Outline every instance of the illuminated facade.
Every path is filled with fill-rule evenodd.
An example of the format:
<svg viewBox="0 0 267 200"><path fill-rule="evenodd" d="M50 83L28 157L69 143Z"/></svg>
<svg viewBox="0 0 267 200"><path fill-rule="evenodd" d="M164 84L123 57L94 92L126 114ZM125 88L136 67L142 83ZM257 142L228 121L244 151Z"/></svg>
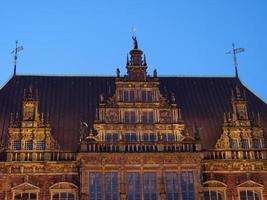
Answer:
<svg viewBox="0 0 267 200"><path fill-rule="evenodd" d="M263 200L267 198L267 169L265 139L265 131L267 127L267 105L243 86L238 77L224 79L220 78L188 78L158 77L156 69L148 76L146 59L135 38L134 45L126 64L127 74L122 76L117 68L116 77L38 77L14 76L0 91L0 124L1 128L0 199L7 200L88 200L120 200L155 200L159 199L174 200L248 200ZM219 88L226 91L219 91L219 97L216 96Z"/></svg>

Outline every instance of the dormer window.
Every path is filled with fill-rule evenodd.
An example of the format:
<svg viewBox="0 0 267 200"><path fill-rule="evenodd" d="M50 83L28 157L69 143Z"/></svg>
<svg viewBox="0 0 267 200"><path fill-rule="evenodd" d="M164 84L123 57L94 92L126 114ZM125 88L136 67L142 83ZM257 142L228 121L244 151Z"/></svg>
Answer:
<svg viewBox="0 0 267 200"><path fill-rule="evenodd" d="M134 102L135 98L135 91L133 90L126 90L128 91L123 91L122 94L122 98L124 102Z"/></svg>
<svg viewBox="0 0 267 200"><path fill-rule="evenodd" d="M143 141L155 141L156 139L156 135L153 133L144 133L143 136Z"/></svg>
<svg viewBox="0 0 267 200"><path fill-rule="evenodd" d="M135 133L125 133L125 141L128 142L136 142L137 140L137 134Z"/></svg>
<svg viewBox="0 0 267 200"><path fill-rule="evenodd" d="M105 140L108 142L113 142L118 141L118 134L116 133L107 133L105 136Z"/></svg>
<svg viewBox="0 0 267 200"><path fill-rule="evenodd" d="M241 143L242 148L247 149L249 148L248 140L247 139L243 139L242 138Z"/></svg>
<svg viewBox="0 0 267 200"><path fill-rule="evenodd" d="M27 141L25 143L25 150L33 150L33 141L31 140Z"/></svg>
<svg viewBox="0 0 267 200"><path fill-rule="evenodd" d="M125 111L124 116L124 122L127 123L135 123L136 121L136 116L135 111Z"/></svg>
<svg viewBox="0 0 267 200"><path fill-rule="evenodd" d="M36 150L45 150L46 148L46 142L44 141L37 141L36 146Z"/></svg>
<svg viewBox="0 0 267 200"><path fill-rule="evenodd" d="M142 123L150 124L154 122L153 111L144 111L146 112L142 112Z"/></svg>
<svg viewBox="0 0 267 200"><path fill-rule="evenodd" d="M21 150L21 141L13 141L12 144L12 149L15 150Z"/></svg>
<svg viewBox="0 0 267 200"><path fill-rule="evenodd" d="M152 102L152 91L150 90L142 90L141 93L141 98L142 102Z"/></svg>
<svg viewBox="0 0 267 200"><path fill-rule="evenodd" d="M260 143L260 139L253 139L253 148L257 148L256 149L261 147Z"/></svg>
<svg viewBox="0 0 267 200"><path fill-rule="evenodd" d="M237 149L237 140L235 139L230 139L229 142L229 147L232 149Z"/></svg>

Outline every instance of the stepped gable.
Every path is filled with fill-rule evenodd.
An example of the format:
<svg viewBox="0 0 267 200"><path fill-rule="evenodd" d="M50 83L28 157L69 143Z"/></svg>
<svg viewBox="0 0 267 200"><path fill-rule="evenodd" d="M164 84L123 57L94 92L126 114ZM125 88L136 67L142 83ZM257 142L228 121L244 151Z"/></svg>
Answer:
<svg viewBox="0 0 267 200"><path fill-rule="evenodd" d="M63 149L74 150L78 149L80 126L81 122L87 122L91 128L95 117L95 113L96 109L99 104L99 95L112 96L115 90L115 77L75 76L14 76L0 91L0 135L1 141L6 140L6 136L10 115L10 113L21 112L21 108L24 89L31 85L35 88L37 88L40 101L40 112L49 113L49 122L51 125L53 136ZM202 144L204 149L213 148L222 132L223 118L223 113L231 111L231 92L236 84L236 77L159 77L161 91L175 94L177 105L182 109L182 116L188 129L190 135L193 135L194 126L196 125L199 129ZM242 85L245 91L248 104L249 114L259 112L261 116L261 122L265 130L267 130L267 105L254 94Z"/></svg>

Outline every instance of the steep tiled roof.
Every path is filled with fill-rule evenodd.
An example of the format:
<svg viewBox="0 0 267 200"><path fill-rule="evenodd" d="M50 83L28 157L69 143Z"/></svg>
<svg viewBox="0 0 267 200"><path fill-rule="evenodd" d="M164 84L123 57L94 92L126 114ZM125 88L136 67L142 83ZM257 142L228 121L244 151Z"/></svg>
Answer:
<svg viewBox="0 0 267 200"><path fill-rule="evenodd" d="M52 126L54 137L64 149L76 150L79 142L80 121L88 122L91 127L94 119L96 107L98 106L99 96L102 92L106 96L112 95L115 90L114 77L86 77L81 76L77 77L59 76L15 76L0 90L0 139L5 141L10 113L20 112L23 94L23 90L31 85L35 88L38 88L38 92L40 100L40 112L49 113L51 126ZM221 129L223 118L223 113L231 111L231 90L235 87L236 79L231 77L227 78L187 77L160 77L161 89L164 93L166 91L173 92L176 96L177 105L182 109L183 118L191 134L195 123L200 129L200 134L202 142L204 148L212 148L221 134ZM267 105L249 90L243 86L246 92L247 99L249 103L249 112L261 113L263 126L267 131Z"/></svg>

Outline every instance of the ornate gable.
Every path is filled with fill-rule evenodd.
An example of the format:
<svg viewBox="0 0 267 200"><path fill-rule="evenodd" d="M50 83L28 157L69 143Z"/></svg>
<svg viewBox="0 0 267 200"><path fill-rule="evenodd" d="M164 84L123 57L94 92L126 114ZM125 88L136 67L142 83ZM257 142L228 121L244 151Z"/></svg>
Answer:
<svg viewBox="0 0 267 200"><path fill-rule="evenodd" d="M46 115L39 112L39 101L38 97L37 90L34 91L31 86L29 89L24 91L24 96L22 104L22 113L16 113L15 118L12 112L11 114L10 121L8 131L8 135L7 142L5 148L8 153L8 161L15 161L38 160L44 158L38 158L38 153L59 149L59 147L52 135L51 128L49 122L48 112ZM20 154L13 154L18 153Z"/></svg>
<svg viewBox="0 0 267 200"><path fill-rule="evenodd" d="M216 149L257 149L265 147L265 143L263 129L260 122L260 117L258 113L257 118L253 115L250 116L248 113L248 108L247 102L244 91L241 92L239 79L237 83L236 87L232 93L232 112L224 115L223 132L221 136L218 140L216 144Z"/></svg>
<svg viewBox="0 0 267 200"><path fill-rule="evenodd" d="M24 183L23 183L12 188L12 192L16 192L27 191L35 192L39 192L40 188L31 184L27 182L26 182Z"/></svg>
<svg viewBox="0 0 267 200"><path fill-rule="evenodd" d="M107 143L144 143L149 144L160 142L175 143L184 142L188 144L200 143L195 138L185 134L185 124L182 118L181 109L177 106L174 94L170 93L161 94L159 87L160 83L158 79L156 69L153 73L153 77L147 74L147 65L146 58L138 47L137 39L133 37L134 43L134 47L130 52L130 60L127 56L126 69L127 67L127 74L122 77L118 68L116 72L117 74L115 83L116 87L114 95L108 96L100 95L100 100L99 107L96 111L96 115L93 127L93 130L89 130L89 134L85 134L84 130L82 127L83 132L81 135L82 144L87 142L85 141Z"/></svg>
<svg viewBox="0 0 267 200"><path fill-rule="evenodd" d="M249 181L246 181L242 183L237 186L239 188L262 188L265 186L263 185L258 183L252 180L247 180Z"/></svg>

